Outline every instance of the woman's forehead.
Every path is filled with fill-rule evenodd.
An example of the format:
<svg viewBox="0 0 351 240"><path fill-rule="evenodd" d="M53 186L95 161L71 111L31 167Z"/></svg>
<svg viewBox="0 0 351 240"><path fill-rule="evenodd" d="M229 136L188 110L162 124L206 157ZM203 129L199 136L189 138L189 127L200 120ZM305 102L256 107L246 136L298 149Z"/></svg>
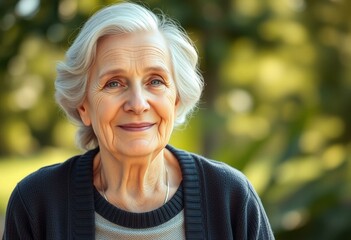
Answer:
<svg viewBox="0 0 351 240"><path fill-rule="evenodd" d="M134 64L138 64L138 68L162 68L168 72L172 72L170 56L167 44L162 35L157 32L138 32L136 33L131 33L116 35L110 35L106 36L99 41L97 48L95 65L99 70L100 74L104 74L104 69L110 69L111 66L106 65L113 65L122 69L127 68Z"/></svg>
<svg viewBox="0 0 351 240"><path fill-rule="evenodd" d="M119 51L122 53L127 51L133 54L142 54L143 52L146 54L155 51L165 55L168 54L168 47L164 38L162 34L157 31L141 31L139 32L127 33L111 35L107 35L103 37L98 41L97 48L97 53L101 55L106 54L111 51Z"/></svg>
<svg viewBox="0 0 351 240"><path fill-rule="evenodd" d="M97 58L107 58L111 57L115 58L116 56L132 58L138 58L147 56L152 57L162 57L166 59L169 58L169 51L168 47L164 38L160 33L156 32L138 32L134 33L130 33L115 35L108 35L98 41L97 48Z"/></svg>

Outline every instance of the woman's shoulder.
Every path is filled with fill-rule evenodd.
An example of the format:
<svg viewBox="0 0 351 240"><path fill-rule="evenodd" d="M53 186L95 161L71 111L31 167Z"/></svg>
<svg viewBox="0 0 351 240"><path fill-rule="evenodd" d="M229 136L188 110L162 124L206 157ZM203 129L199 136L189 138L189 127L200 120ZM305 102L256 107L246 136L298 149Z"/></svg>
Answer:
<svg viewBox="0 0 351 240"><path fill-rule="evenodd" d="M241 171L230 165L224 162L217 160L211 159L195 153L184 150L177 149L171 146L167 147L179 158L186 159L195 163L196 168L200 178L204 178L204 182L212 182L220 184L228 184L238 186L238 185L247 188L249 183L247 178Z"/></svg>
<svg viewBox="0 0 351 240"><path fill-rule="evenodd" d="M180 156L189 156L195 164L199 178L202 182L202 186L208 190L218 192L225 192L229 193L229 195L233 194L237 196L241 195L244 199L245 198L250 195L256 195L255 191L247 177L239 170L232 166L226 163L221 161L208 158L198 154L182 150L176 150Z"/></svg>
<svg viewBox="0 0 351 240"><path fill-rule="evenodd" d="M237 184L246 186L248 182L248 180L246 176L239 170L232 166L226 163L221 161L208 158L205 157L197 154L190 154L194 157L193 158L197 164L201 174L203 174L207 177L211 179L215 178L219 180L220 181L225 181L232 184L235 183Z"/></svg>
<svg viewBox="0 0 351 240"><path fill-rule="evenodd" d="M217 195L216 200L218 196L227 196L229 197L228 201L235 199L235 202L245 204L248 202L257 206L261 204L260 198L248 178L241 171L226 163L216 160L210 159L200 156L196 154L192 154L193 157L198 166L200 178L202 179L204 189L206 189L206 192L216 193L213 195Z"/></svg>
<svg viewBox="0 0 351 240"><path fill-rule="evenodd" d="M40 168L37 170L31 173L22 179L18 184L18 185L22 187L29 185L38 184L42 186L44 186L52 183L52 181L57 181L59 180L64 181L67 175L70 171L72 165L76 160L79 156L75 156L63 162L45 166Z"/></svg>
<svg viewBox="0 0 351 240"><path fill-rule="evenodd" d="M69 176L73 171L73 173L79 171L79 169L85 169L89 163L96 150L91 150L81 155L77 155L73 156L66 160L62 162L46 166L39 169L30 174L21 180L18 185L22 186L29 185L37 184L44 185L55 185L59 183L67 182L69 180Z"/></svg>

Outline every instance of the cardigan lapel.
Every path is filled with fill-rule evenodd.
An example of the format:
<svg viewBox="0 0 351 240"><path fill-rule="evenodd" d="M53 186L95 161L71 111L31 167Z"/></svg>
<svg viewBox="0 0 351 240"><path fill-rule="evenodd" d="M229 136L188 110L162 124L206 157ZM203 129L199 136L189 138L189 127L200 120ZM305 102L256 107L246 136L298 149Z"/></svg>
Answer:
<svg viewBox="0 0 351 240"><path fill-rule="evenodd" d="M205 234L205 229L203 219L205 219L203 215L205 214L202 203L201 198L199 175L195 162L192 155L187 152L175 149L175 148L167 144L167 149L171 151L175 155L179 162L182 171L183 181L183 187L184 195L183 193L184 203L185 224L186 238L189 239L206 239Z"/></svg>
<svg viewBox="0 0 351 240"><path fill-rule="evenodd" d="M79 157L75 163L72 167L71 173L70 196L69 194L70 202L70 207L69 211L71 212L70 229L72 239L82 239L87 240L95 238L95 222L94 211L93 182L92 175L93 159L99 149L95 149L90 151Z"/></svg>

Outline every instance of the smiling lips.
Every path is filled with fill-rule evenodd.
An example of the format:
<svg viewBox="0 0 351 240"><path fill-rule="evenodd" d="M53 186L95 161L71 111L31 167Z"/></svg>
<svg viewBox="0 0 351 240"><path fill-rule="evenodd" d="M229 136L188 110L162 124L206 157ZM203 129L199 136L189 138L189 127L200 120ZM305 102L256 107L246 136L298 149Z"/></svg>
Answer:
<svg viewBox="0 0 351 240"><path fill-rule="evenodd" d="M140 131L144 131L149 129L155 125L155 123L150 123L147 122L143 123L131 123L119 125L117 126L124 130L129 131L134 131L132 132Z"/></svg>

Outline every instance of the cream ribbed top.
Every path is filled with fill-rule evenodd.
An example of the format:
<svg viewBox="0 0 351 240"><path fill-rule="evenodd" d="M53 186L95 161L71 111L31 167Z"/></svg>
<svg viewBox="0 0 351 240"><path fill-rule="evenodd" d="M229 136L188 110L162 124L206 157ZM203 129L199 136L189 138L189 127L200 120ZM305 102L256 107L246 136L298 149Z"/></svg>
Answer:
<svg viewBox="0 0 351 240"><path fill-rule="evenodd" d="M183 210L174 217L168 221L160 225L154 227L146 228L129 228L118 225L107 220L101 216L97 213L95 213L95 221L96 231L95 236L97 240L117 239L130 240L170 240L174 239L179 240L185 239L184 218L184 212Z"/></svg>

